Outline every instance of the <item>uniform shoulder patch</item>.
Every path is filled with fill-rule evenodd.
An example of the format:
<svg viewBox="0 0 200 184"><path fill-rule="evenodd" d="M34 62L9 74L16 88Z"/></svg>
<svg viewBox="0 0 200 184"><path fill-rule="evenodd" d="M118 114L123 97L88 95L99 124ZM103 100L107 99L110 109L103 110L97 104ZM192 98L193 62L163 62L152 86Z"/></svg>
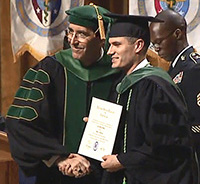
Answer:
<svg viewBox="0 0 200 184"><path fill-rule="evenodd" d="M189 55L192 60L196 63L200 63L200 54L196 52L193 52Z"/></svg>
<svg viewBox="0 0 200 184"><path fill-rule="evenodd" d="M183 74L183 71L179 72L173 79L173 80L175 84L180 83L181 83L183 76L184 72Z"/></svg>

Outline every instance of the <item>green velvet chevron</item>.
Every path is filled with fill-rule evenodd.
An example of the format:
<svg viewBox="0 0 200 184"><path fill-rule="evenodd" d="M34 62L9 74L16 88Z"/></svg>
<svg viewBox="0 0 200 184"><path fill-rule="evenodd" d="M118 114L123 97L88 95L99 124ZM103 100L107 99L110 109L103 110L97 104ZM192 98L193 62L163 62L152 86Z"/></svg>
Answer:
<svg viewBox="0 0 200 184"><path fill-rule="evenodd" d="M11 106L8 111L7 116L8 117L16 119L22 119L27 121L31 121L37 118L38 116L38 115L35 109L29 106L23 106L11 105Z"/></svg>
<svg viewBox="0 0 200 184"><path fill-rule="evenodd" d="M38 71L31 68L32 69L29 69L27 73L25 75L23 81L25 81L31 83L37 82L41 84L46 84L50 83L50 78L48 74L48 73L41 69L38 70Z"/></svg>
<svg viewBox="0 0 200 184"><path fill-rule="evenodd" d="M15 100L16 99L27 101L29 100L30 101L37 102L43 99L44 97L44 95L42 91L38 88L29 88L21 86L20 87L17 92L15 96Z"/></svg>
<svg viewBox="0 0 200 184"><path fill-rule="evenodd" d="M11 105L11 106L8 111L7 116L8 117L16 119L22 119L27 121L31 121L37 118L38 116L37 112L34 108L30 106L16 105ZM40 101L44 99L44 95L42 90L38 88L34 87L30 87L20 86L15 96L15 99L23 101L27 101L36 102ZM38 83L42 85L45 84L49 84L50 82L50 78L48 73L41 69L38 70L38 71L31 68L31 69L28 70L23 79L24 82L27 82L31 84Z"/></svg>

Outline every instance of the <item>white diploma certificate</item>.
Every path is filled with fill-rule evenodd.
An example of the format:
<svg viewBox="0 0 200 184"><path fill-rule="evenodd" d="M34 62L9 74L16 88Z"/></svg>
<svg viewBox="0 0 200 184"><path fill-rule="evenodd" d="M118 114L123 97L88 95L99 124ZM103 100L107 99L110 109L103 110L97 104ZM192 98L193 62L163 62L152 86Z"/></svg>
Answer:
<svg viewBox="0 0 200 184"><path fill-rule="evenodd" d="M78 153L100 161L103 161L102 157L105 155L111 155L112 153L113 148L117 131L121 114L122 110L122 106L117 104L116 104L103 100L93 97L88 121L79 147Z"/></svg>

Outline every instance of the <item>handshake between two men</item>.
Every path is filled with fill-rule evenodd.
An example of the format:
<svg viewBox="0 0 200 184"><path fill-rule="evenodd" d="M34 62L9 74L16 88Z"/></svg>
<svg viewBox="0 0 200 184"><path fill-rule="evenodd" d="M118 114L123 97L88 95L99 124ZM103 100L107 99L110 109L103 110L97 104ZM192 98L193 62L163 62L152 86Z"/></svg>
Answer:
<svg viewBox="0 0 200 184"><path fill-rule="evenodd" d="M66 159L58 160L57 163L56 163L59 169L59 171L61 171L63 175L65 175L77 178L83 177L91 172L90 162L84 157L80 155L72 153ZM101 164L102 168L103 168L110 172L115 172L119 170L124 168L121 164L117 158L117 155L107 155L103 157L103 161Z"/></svg>
<svg viewBox="0 0 200 184"><path fill-rule="evenodd" d="M79 178L84 176L88 174L92 171L91 168L90 162L84 157L78 154L72 153L65 159L59 160L56 163L59 169L59 171L61 171L63 175L71 176L72 177ZM124 167L119 161L117 157L117 155L106 155L102 157L103 161L101 163L101 167L107 171L110 172L115 172L119 170L124 168ZM84 122L88 122L88 117L84 117L83 120Z"/></svg>

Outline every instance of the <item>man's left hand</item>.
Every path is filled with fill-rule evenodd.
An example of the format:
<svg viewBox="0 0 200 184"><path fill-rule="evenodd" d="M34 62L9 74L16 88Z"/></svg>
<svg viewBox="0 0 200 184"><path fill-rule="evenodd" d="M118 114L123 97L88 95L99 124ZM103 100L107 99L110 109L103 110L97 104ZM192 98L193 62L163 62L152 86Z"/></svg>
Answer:
<svg viewBox="0 0 200 184"><path fill-rule="evenodd" d="M124 167L119 161L117 158L117 155L106 155L101 158L104 160L101 164L102 168L103 168L110 172L115 172L119 170L124 168Z"/></svg>

